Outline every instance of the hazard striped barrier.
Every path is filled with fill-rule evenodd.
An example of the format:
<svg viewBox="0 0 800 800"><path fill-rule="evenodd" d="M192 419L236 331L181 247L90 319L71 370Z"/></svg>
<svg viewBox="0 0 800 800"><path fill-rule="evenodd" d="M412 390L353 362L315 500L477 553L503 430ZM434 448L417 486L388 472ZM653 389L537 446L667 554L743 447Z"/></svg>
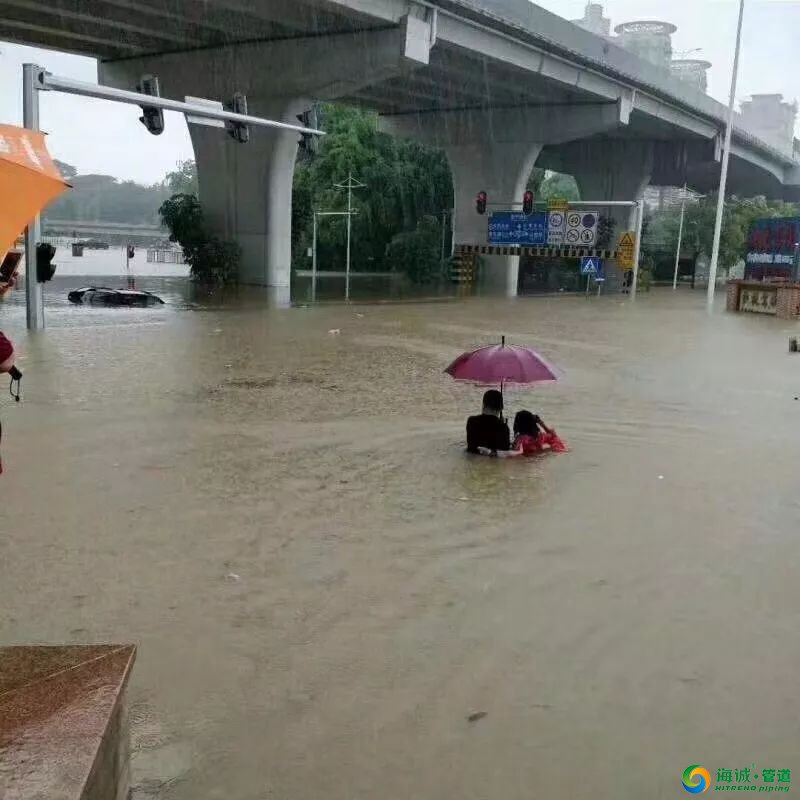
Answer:
<svg viewBox="0 0 800 800"><path fill-rule="evenodd" d="M617 259L617 252L613 250L584 248L544 247L489 245L478 245L462 244L455 247L457 253L481 255L531 256L542 257L580 258L591 257L613 260Z"/></svg>

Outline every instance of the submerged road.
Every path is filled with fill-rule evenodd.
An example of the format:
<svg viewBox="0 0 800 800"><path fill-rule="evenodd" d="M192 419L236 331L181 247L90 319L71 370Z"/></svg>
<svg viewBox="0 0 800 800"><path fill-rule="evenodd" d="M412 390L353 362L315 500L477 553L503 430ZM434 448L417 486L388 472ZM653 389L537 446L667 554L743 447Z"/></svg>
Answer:
<svg viewBox="0 0 800 800"><path fill-rule="evenodd" d="M786 353L791 326L772 319L704 312L704 293L654 291L633 305L618 298L521 299L266 310L244 293L222 305L130 311L55 308L44 334L28 340L20 306L0 306L0 327L16 337L25 357L24 404L1 403L5 473L0 481L0 643L136 641L140 649L131 687L134 797L338 800L377 798L500 800L678 797L684 768L798 768L800 628L798 453L800 358ZM500 337L537 348L567 371L562 384L511 393L512 410L524 405L541 413L573 447L569 455L507 462L468 458L462 453L463 419L479 407L480 390L451 383L440 371L458 352Z"/></svg>

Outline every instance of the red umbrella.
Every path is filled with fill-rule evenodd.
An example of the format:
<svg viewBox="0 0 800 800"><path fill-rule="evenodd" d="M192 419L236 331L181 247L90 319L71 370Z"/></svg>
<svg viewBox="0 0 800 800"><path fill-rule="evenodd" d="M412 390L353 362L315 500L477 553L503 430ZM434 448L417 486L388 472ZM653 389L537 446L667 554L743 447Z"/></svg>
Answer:
<svg viewBox="0 0 800 800"><path fill-rule="evenodd" d="M562 373L534 350L526 347L505 344L505 336L500 345L486 346L459 356L445 371L457 380L468 381L481 384L500 384L501 388L507 383L528 384L558 380Z"/></svg>

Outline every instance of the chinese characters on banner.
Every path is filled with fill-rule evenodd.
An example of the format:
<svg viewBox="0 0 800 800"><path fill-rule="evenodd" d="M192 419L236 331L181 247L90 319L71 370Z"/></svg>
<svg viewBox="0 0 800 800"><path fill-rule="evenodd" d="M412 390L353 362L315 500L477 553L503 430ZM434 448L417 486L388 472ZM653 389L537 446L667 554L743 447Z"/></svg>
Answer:
<svg viewBox="0 0 800 800"><path fill-rule="evenodd" d="M745 278L760 280L770 277L791 278L796 261L800 255L800 218L771 218L756 220L752 223L748 234L745 273Z"/></svg>

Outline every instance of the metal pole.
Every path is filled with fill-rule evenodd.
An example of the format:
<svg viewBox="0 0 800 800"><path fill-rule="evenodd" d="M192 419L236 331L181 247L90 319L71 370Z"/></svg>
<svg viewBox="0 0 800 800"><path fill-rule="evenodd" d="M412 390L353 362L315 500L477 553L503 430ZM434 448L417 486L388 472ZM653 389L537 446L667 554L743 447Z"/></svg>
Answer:
<svg viewBox="0 0 800 800"><path fill-rule="evenodd" d="M316 302L317 265L317 212L313 211L312 244L312 302Z"/></svg>
<svg viewBox="0 0 800 800"><path fill-rule="evenodd" d="M352 190L353 186L352 173L349 173L348 178L347 232L346 255L345 299L349 302L350 296L350 271L351 249L351 231L352 209Z"/></svg>
<svg viewBox="0 0 800 800"><path fill-rule="evenodd" d="M677 285L679 269L680 255L681 251L686 202L686 183L683 190L683 197L681 207L680 219L678 237L676 251L674 272L673 281L673 290L677 290Z"/></svg>
<svg viewBox="0 0 800 800"><path fill-rule="evenodd" d="M633 276L631 290L631 299L635 301L637 294L639 266L644 215L644 199L642 195L638 203L636 229L636 239L634 253Z"/></svg>
<svg viewBox="0 0 800 800"><path fill-rule="evenodd" d="M36 266L36 247L41 237L41 227L40 216L38 213L26 228L25 235L25 273L26 295L26 321L28 330L39 330L45 327L42 285L37 281ZM26 129L39 131L39 94L36 85L36 78L41 68L34 64L24 64L23 69L23 124Z"/></svg>
<svg viewBox="0 0 800 800"><path fill-rule="evenodd" d="M722 225L724 212L725 196L729 163L732 135L736 89L737 85L743 20L744 8L744 0L740 0L737 34L730 93L727 122L721 169L717 208L711 259L709 265L707 295L707 307L710 312L713 308L715 294Z"/></svg>
<svg viewBox="0 0 800 800"><path fill-rule="evenodd" d="M442 222L441 250L440 259L440 267L444 263L445 255L446 227L446 219L447 211L443 210L441 214Z"/></svg>
<svg viewBox="0 0 800 800"><path fill-rule="evenodd" d="M63 93L108 100L135 105L155 107L209 119L243 123L256 127L266 127L320 136L324 136L325 132L312 128L228 111L223 108L180 101L158 96L153 96L53 75L38 67L34 67L38 87L43 90L53 90Z"/></svg>

